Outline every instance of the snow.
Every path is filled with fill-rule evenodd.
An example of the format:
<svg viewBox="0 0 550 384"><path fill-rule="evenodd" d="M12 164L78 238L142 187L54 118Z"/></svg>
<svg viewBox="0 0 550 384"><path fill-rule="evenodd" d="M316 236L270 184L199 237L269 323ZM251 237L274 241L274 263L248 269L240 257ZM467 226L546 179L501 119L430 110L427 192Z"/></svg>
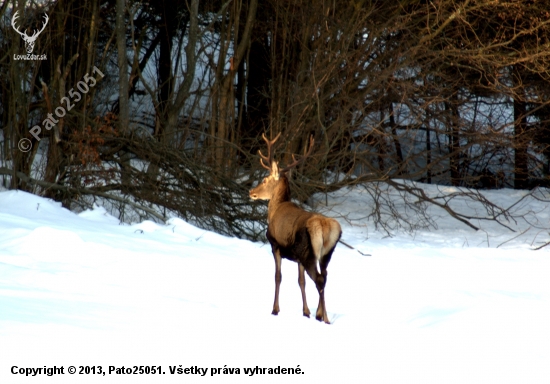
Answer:
<svg viewBox="0 0 550 384"><path fill-rule="evenodd" d="M528 213L528 219L509 223L514 232L492 222L475 222L483 228L477 232L434 208L430 213L437 223L437 230L421 229L411 234L399 231L391 238L367 221L341 221L346 242L372 256L363 256L339 243L329 267L326 300L331 326L302 316L296 264L284 260L279 316L271 316L274 287L274 264L269 245L221 236L174 218L164 225L147 222L131 225L121 224L100 207L76 215L56 203L21 191L0 191L0 383L123 383L230 382L459 383L547 383L550 378L550 246L537 251L532 249L550 240L548 231L537 229L548 222L548 202L526 198L515 210ZM367 216L369 198L360 187L334 192L328 200L334 215ZM109 367L160 366L165 373L159 375L107 374ZM64 374L52 377L42 374L32 377L11 373L11 369L55 367L64 366ZM300 368L301 374L244 374L244 368L277 368ZM506 206L528 192L504 190L486 192ZM310 312L315 313L318 297L313 282L305 279ZM209 369L204 376L196 373L171 374L170 367ZM106 375L78 374L79 366L102 367ZM479 213L478 207L458 199L452 203ZM442 191L434 186L420 185L429 195ZM239 374L224 374L223 367L241 369ZM68 366L76 366L77 375L67 374Z"/></svg>

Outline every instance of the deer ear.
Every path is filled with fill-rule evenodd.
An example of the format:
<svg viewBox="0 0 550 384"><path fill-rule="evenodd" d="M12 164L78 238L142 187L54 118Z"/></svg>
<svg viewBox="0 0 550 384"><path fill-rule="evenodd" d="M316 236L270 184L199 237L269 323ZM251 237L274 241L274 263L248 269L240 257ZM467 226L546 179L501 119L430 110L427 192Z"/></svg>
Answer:
<svg viewBox="0 0 550 384"><path fill-rule="evenodd" d="M273 160L272 165L271 174L275 180L278 180L279 178L279 170L278 163L274 161Z"/></svg>

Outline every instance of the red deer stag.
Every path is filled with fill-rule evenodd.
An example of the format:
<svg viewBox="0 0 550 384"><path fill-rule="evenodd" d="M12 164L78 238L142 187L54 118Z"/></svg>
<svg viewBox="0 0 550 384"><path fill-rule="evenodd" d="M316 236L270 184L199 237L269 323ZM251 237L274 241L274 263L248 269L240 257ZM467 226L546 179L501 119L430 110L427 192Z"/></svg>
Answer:
<svg viewBox="0 0 550 384"><path fill-rule="evenodd" d="M298 280L301 291L303 306L303 315L309 317L310 313L306 300L304 270L315 283L319 294L319 302L315 319L330 324L327 314L324 297L324 292L327 276L327 268L336 245L341 235L341 227L336 220L314 213L305 211L291 202L289 183L286 173L306 159L310 154L313 148L314 140L311 136L308 152L298 160L292 155L294 161L283 169L279 169L277 162L273 161L273 154L272 147L279 137L280 133L271 142L263 134L263 139L267 142L268 155L264 156L259 150L261 165L271 173L256 187L249 192L251 199L269 200L268 209L268 222L267 237L271 245L276 267L275 278L275 296L272 314L277 315L279 311L279 291L281 280L281 257L298 263L299 275Z"/></svg>

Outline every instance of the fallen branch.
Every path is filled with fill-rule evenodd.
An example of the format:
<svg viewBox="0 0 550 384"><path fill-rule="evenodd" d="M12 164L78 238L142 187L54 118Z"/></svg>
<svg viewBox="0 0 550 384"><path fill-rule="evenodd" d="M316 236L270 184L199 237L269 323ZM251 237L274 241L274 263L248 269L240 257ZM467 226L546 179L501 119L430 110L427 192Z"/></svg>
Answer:
<svg viewBox="0 0 550 384"><path fill-rule="evenodd" d="M550 241L542 245L533 249L534 250L539 250L549 245L550 245Z"/></svg>
<svg viewBox="0 0 550 384"><path fill-rule="evenodd" d="M496 248L498 248L503 245L519 237L524 234L532 228L531 226L516 236L506 241L505 241L497 246Z"/></svg>
<svg viewBox="0 0 550 384"><path fill-rule="evenodd" d="M345 242L341 239L338 241L343 244L345 246L351 249L355 250L359 253L364 256L371 256L373 255L364 253L350 245Z"/></svg>
<svg viewBox="0 0 550 384"><path fill-rule="evenodd" d="M97 196L121 202L129 205L137 209L142 210L157 218L162 222L165 222L165 218L157 212L151 209L138 204L128 199L103 192L87 188L75 188L61 185L32 178L21 172L15 172L12 170L5 167L0 167L0 174L13 176L15 175L20 179L29 184L37 185L44 188L51 189L83 195L90 195Z"/></svg>

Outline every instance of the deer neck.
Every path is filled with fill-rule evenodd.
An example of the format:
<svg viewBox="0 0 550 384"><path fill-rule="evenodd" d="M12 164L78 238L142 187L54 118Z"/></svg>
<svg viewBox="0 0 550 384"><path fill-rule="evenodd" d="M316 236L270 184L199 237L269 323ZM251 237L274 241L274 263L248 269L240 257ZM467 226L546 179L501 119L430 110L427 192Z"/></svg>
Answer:
<svg viewBox="0 0 550 384"><path fill-rule="evenodd" d="M270 222L272 217L277 209L282 203L290 201L290 193L289 182L286 176L280 175L280 181L274 190L274 192L269 202L268 207L268 222Z"/></svg>

